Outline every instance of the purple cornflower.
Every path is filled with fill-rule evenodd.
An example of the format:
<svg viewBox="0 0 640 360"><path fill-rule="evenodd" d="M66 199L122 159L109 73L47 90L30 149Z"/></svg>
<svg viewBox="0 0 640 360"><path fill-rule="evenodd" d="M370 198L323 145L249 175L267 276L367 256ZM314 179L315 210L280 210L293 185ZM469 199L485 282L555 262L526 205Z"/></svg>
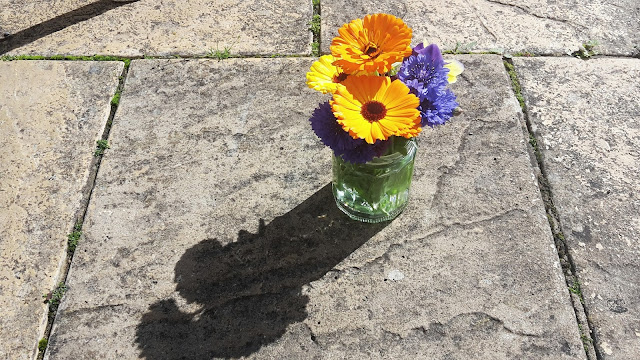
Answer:
<svg viewBox="0 0 640 360"><path fill-rule="evenodd" d="M436 44L432 44L426 47L422 43L413 48L413 53L403 61L398 74L398 78L409 87L412 93L419 97L420 101L419 109L422 117L421 126L433 126L443 124L451 118L454 109L458 106L455 96L452 91L446 88L448 81L447 76L449 69L444 67L444 60L440 51Z"/></svg>
<svg viewBox="0 0 640 360"><path fill-rule="evenodd" d="M384 141L378 141L373 144L369 144L363 139L355 139L346 131L342 127L337 121L328 102L320 104L314 111L310 119L312 128L315 133L325 145L331 148L336 156L340 156L346 161L353 163L365 163L377 156L381 156L384 152L388 144Z"/></svg>

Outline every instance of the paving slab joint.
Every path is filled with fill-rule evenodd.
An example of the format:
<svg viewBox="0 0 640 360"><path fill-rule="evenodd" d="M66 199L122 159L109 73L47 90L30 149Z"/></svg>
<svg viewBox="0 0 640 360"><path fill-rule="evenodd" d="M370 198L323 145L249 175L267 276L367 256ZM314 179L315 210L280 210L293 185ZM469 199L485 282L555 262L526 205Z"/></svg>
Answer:
<svg viewBox="0 0 640 360"><path fill-rule="evenodd" d="M149 59L159 60L176 59L216 59L221 60L229 58L232 59L251 59L274 58L308 58L310 54L283 54L279 53L271 54L232 54L232 46L221 49L212 49L209 53L202 55L175 54L159 56L150 55L134 56L128 57L105 55L53 55L49 56L37 55L0 55L0 61L35 60L82 61L122 61L128 66L132 60ZM561 55L536 53L525 51L513 53L507 53L501 50L475 51L466 49L465 44L460 44L460 48L451 50L443 50L442 54L465 55L500 55L506 60L518 57L562 58L567 58L580 57L576 55L566 54ZM585 60L600 58L611 58L615 59L634 58L640 58L640 45L634 53L635 54L629 56L600 54L594 55ZM316 57L321 55L318 49L317 54L313 49L311 57ZM318 47L321 39L318 37ZM228 49L228 54L224 54L226 49ZM219 54L215 51L218 50Z"/></svg>
<svg viewBox="0 0 640 360"><path fill-rule="evenodd" d="M66 283L69 271L76 249L80 245L82 238L82 226L84 222L87 211L104 152L104 151L94 157L90 165L90 173L87 182L82 190L83 195L82 204L68 235L67 253L58 277L59 278L58 285L50 293L42 295L49 307L47 322L43 338L37 340L38 354L36 360L42 360L45 354L49 337L57 314L58 307L67 289ZM130 64L130 59L124 62L124 67L119 79L119 83L110 104L111 108L105 127L98 143L108 140L109 135L114 118L118 108L120 95L124 87Z"/></svg>
<svg viewBox="0 0 640 360"><path fill-rule="evenodd" d="M321 5L320 0L312 0L313 12L311 21L309 23L309 29L312 33L311 56L320 56L321 42Z"/></svg>
<svg viewBox="0 0 640 360"><path fill-rule="evenodd" d="M54 55L50 56L34 55L0 55L0 61L34 60L47 60L70 61L120 61L124 62L127 68L130 64L132 58L104 55L82 55L78 56L70 55Z"/></svg>
<svg viewBox="0 0 640 360"><path fill-rule="evenodd" d="M543 155L538 145L538 140L531 123L519 80L514 66L510 58L503 58L505 68L511 80L515 95L521 107L529 138L530 152L533 164L537 165L537 178L540 191L545 207L547 217L562 268L570 298L573 306L580 335L586 355L589 360L603 360L603 356L594 345L597 340L596 334L592 331L593 327L589 318L588 309L585 307L583 297L576 273L575 263L569 251L561 224L560 217L554 202L552 191L545 168Z"/></svg>
<svg viewBox="0 0 640 360"><path fill-rule="evenodd" d="M578 50L572 53L570 55L581 59L586 60L594 56L599 54L599 51L595 49L600 43L596 40L589 40L580 45Z"/></svg>

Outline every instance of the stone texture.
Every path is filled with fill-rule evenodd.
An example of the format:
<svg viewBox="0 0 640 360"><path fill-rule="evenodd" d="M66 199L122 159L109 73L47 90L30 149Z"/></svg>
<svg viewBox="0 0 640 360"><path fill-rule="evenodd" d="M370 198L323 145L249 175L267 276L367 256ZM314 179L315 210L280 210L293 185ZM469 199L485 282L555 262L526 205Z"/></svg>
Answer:
<svg viewBox="0 0 640 360"><path fill-rule="evenodd" d="M528 50L537 54L561 54L578 50L579 46L589 40L597 40L600 44L596 49L605 54L629 55L637 51L634 47L640 47L640 4L635 0L625 0L614 3L603 0L588 1L564 0L550 2L546 0L536 0L524 2L515 0L455 0L444 3L436 0L407 0L382 2L370 0L322 0L322 24L321 49L328 54L332 38L338 34L337 29L345 23L368 14L383 12L401 17L414 31L414 45L422 41L439 44L443 49L454 50L457 42L464 44L476 43L470 50L477 51L504 51L512 53Z"/></svg>
<svg viewBox="0 0 640 360"><path fill-rule="evenodd" d="M640 182L638 175L640 168L640 96L637 91L640 77L640 60L607 58L588 60L546 58L542 59L514 59L533 125L543 153L545 166L564 233L580 280L588 315L595 328L597 347L603 359L636 359L640 348L640 277Z"/></svg>
<svg viewBox="0 0 640 360"><path fill-rule="evenodd" d="M312 59L160 60L134 60L111 134L111 148L104 157L87 216L84 242L78 247L69 276L69 289L59 311L50 341L47 359L193 358L330 359L354 358L525 359L585 359L575 320L527 150L520 111L499 56L460 56L467 69L454 88L461 100L461 112L449 125L422 133L410 205L394 222L374 225L351 222L336 209L330 190L330 151L315 137L306 121L317 103L328 98L305 88L304 77Z"/></svg>
<svg viewBox="0 0 640 360"><path fill-rule="evenodd" d="M57 14L61 20L46 26L61 26L62 30L40 38L45 29L38 28L36 33L20 34L30 38L29 43L13 50L10 54L56 55L91 55L95 54L125 56L162 55L180 54L185 55L206 55L209 51L229 47L233 55L262 54L310 54L311 34L308 30L308 23L312 17L312 1L303 0L274 2L269 0L251 1L227 0L221 1L199 0L182 1L178 0L119 2L102 0L89 7L87 11L67 17L60 11L48 10L34 18L32 13L44 6L51 8L50 2L23 3L18 1L0 0L0 9L3 2L8 4L3 8L2 27L14 31L34 22L32 19L42 20ZM83 5L86 1L61 1L65 9ZM7 40L15 41L19 34L15 34ZM0 40L0 54L3 47Z"/></svg>
<svg viewBox="0 0 640 360"><path fill-rule="evenodd" d="M2 35L10 35L63 15L74 10L96 2L96 0L61 0L53 1L45 0L32 0L28 1L18 0L0 0L0 9L3 9L0 13L0 40L5 36Z"/></svg>
<svg viewBox="0 0 640 360"><path fill-rule="evenodd" d="M0 302L2 306L0 321L0 359L29 359L35 357L37 341L43 335L47 316L47 308L41 296L54 288L58 281L58 274L66 255L66 242L82 204L83 190L87 183L95 142L101 135L110 110L109 102L115 92L123 67L123 63L111 62L90 63L79 62L12 61L0 63Z"/></svg>

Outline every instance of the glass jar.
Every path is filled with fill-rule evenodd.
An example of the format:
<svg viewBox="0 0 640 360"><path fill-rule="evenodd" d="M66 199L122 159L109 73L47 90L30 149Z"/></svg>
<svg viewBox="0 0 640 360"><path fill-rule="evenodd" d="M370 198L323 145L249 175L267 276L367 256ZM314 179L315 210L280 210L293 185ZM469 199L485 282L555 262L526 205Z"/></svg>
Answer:
<svg viewBox="0 0 640 360"><path fill-rule="evenodd" d="M390 154L375 158L365 164L355 164L345 161L339 156L332 155L332 168L333 174L332 187L335 200L338 207L351 218L364 222L374 223L392 220L402 212L407 205L412 177L417 146L415 139L403 140L399 146L395 146Z"/></svg>

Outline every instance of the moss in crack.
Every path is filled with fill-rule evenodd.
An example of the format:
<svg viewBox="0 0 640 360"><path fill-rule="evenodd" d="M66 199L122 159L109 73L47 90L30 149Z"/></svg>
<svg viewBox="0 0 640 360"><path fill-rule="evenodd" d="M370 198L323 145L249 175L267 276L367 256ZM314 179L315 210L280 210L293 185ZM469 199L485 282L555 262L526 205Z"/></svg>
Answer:
<svg viewBox="0 0 640 360"><path fill-rule="evenodd" d="M45 337L38 341L38 352L37 359L42 359L44 358L44 354L47 348L48 344L48 339Z"/></svg>
<svg viewBox="0 0 640 360"><path fill-rule="evenodd" d="M507 70L509 76L511 80L512 86L517 99L524 114L526 111L526 105L524 101L524 98L521 91L521 85L520 85L514 65L507 61L504 61L504 65Z"/></svg>
<svg viewBox="0 0 640 360"><path fill-rule="evenodd" d="M537 141L534 135L533 134L529 134L529 142L532 147L537 151L538 149Z"/></svg>
<svg viewBox="0 0 640 360"><path fill-rule="evenodd" d="M119 104L123 87L123 76L119 76L119 84L113 97L112 98L110 103L112 107L117 107ZM127 70L129 66L125 64L127 68Z"/></svg>
<svg viewBox="0 0 640 360"><path fill-rule="evenodd" d="M540 164L541 164L543 159L542 158L542 153L539 148L537 140L533 134L529 134L529 142L533 149L534 154L539 165Z"/></svg>
<svg viewBox="0 0 640 360"><path fill-rule="evenodd" d="M233 45L233 44L229 46L224 46L223 50L218 49L220 48L216 44L216 49L210 49L208 53L205 56L205 58L211 58L216 59L219 61L226 59L230 57L231 57L231 49Z"/></svg>
<svg viewBox="0 0 640 360"><path fill-rule="evenodd" d="M111 100L110 104L113 106L118 106L120 101L121 93L120 89L118 89Z"/></svg>
<svg viewBox="0 0 640 360"><path fill-rule="evenodd" d="M99 156L103 155L106 149L110 148L110 147L107 140L100 140L96 141L97 144L96 149L94 153L94 156Z"/></svg>
<svg viewBox="0 0 640 360"><path fill-rule="evenodd" d="M577 279L574 279L573 284L570 286L568 288L571 293L577 295L579 298L581 303L584 304L584 298L582 293L580 284Z"/></svg>
<svg viewBox="0 0 640 360"><path fill-rule="evenodd" d="M116 89L115 93L110 102L111 108L111 112L106 124L105 134L108 134L111 128L113 121L114 116L117 109L120 104L121 96L124 88L124 84L125 78L124 74L128 73L130 67L131 61L130 59L125 59L124 63L124 67L123 74L119 76L119 83ZM100 150L100 144L99 147L94 154L96 156L104 154L104 149ZM108 149L108 143L107 146Z"/></svg>
<svg viewBox="0 0 640 360"><path fill-rule="evenodd" d="M314 14L311 21L308 24L309 26L308 30L309 29L314 35L319 33L320 31L320 25L321 19L320 15L316 14Z"/></svg>
<svg viewBox="0 0 640 360"><path fill-rule="evenodd" d="M82 225L81 223L77 223L74 227L74 231L68 235L68 251L71 255L74 252L77 247L80 238L82 234Z"/></svg>
<svg viewBox="0 0 640 360"><path fill-rule="evenodd" d="M35 55L14 55L16 56L9 55L5 55L0 57L0 60L4 61L25 60L47 60L47 57L43 56Z"/></svg>
<svg viewBox="0 0 640 360"><path fill-rule="evenodd" d="M79 61L120 61L124 62L127 67L130 65L131 59L122 57L101 55L85 56L61 55L44 56L38 55L7 55L0 57L0 60L4 61L25 60L56 60Z"/></svg>
<svg viewBox="0 0 640 360"><path fill-rule="evenodd" d="M321 25L321 11L320 0L312 0L313 10L313 15L311 20L308 24L308 30L312 33L311 54L313 56L320 56L320 47Z"/></svg>
<svg viewBox="0 0 640 360"><path fill-rule="evenodd" d="M526 117L527 112L527 108L522 93L522 89L513 64L509 61L505 60L504 65L509 75L514 93L523 113ZM527 126L529 133L529 143L531 146L537 162L542 171L543 162L542 153L537 140L530 126L528 124Z"/></svg>
<svg viewBox="0 0 640 360"><path fill-rule="evenodd" d="M55 314L62 299L67 289L66 285L62 282L60 282L55 289L43 295L44 303L49 303L49 315Z"/></svg>
<svg viewBox="0 0 640 360"><path fill-rule="evenodd" d="M527 51L520 51L522 52L517 52L512 54L513 57L534 57L535 55L534 53Z"/></svg>
<svg viewBox="0 0 640 360"><path fill-rule="evenodd" d="M312 50L312 56L320 56L320 45L318 42L314 42L311 44Z"/></svg>
<svg viewBox="0 0 640 360"><path fill-rule="evenodd" d="M572 53L571 54L571 55L581 59L586 60L592 57L593 56L597 55L600 53L594 48L600 43L596 40L590 40L580 45L578 50Z"/></svg>
<svg viewBox="0 0 640 360"><path fill-rule="evenodd" d="M585 352L589 353L589 349L592 345L593 341L589 335L585 333L585 331L583 328L582 324L578 324L580 335L581 341L582 341Z"/></svg>
<svg viewBox="0 0 640 360"><path fill-rule="evenodd" d="M48 344L48 340L46 338L42 338L38 343L38 349L39 351L44 352L46 349Z"/></svg>

